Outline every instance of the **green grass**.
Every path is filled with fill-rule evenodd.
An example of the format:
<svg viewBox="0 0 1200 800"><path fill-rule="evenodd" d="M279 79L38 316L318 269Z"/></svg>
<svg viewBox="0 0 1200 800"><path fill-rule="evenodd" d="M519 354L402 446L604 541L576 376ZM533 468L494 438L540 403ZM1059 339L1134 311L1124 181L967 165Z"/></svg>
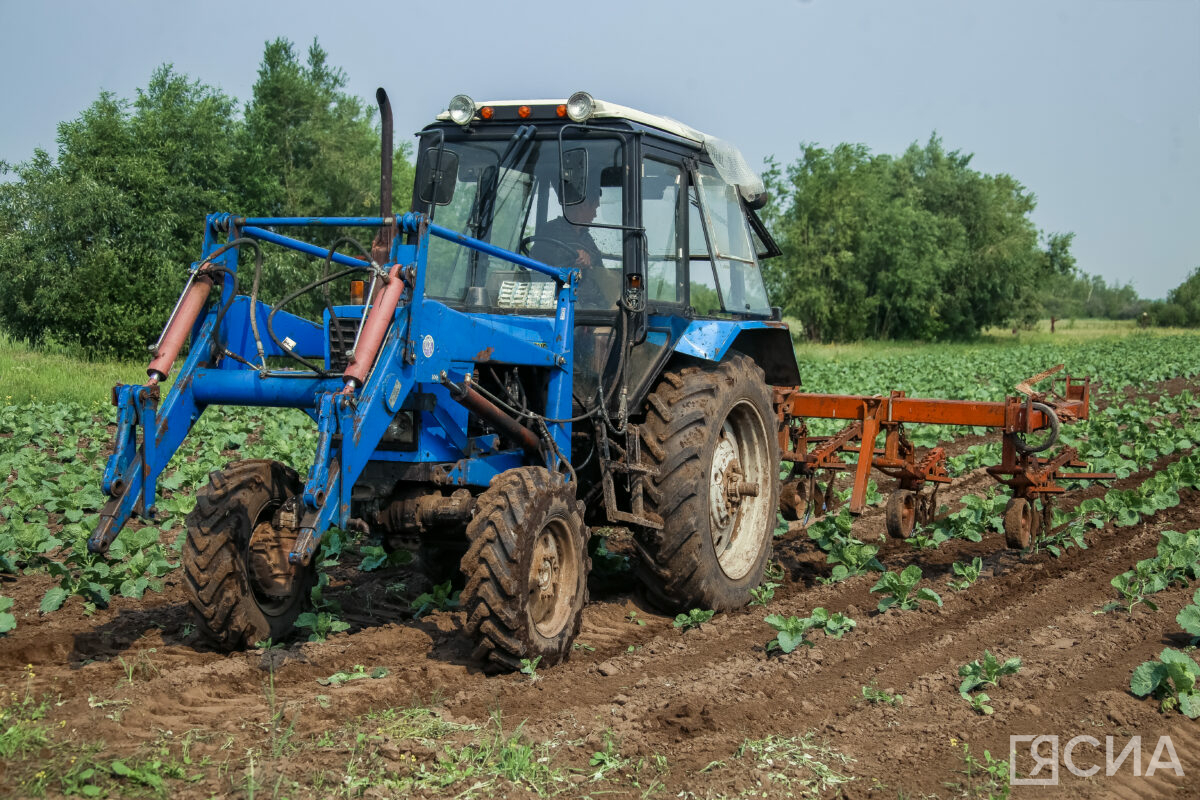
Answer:
<svg viewBox="0 0 1200 800"><path fill-rule="evenodd" d="M0 332L0 405L20 404L36 400L47 402L72 402L90 405L111 403L111 388L118 383L140 383L145 381L145 364L91 361L55 348L47 349L34 349Z"/></svg>
<svg viewBox="0 0 1200 800"><path fill-rule="evenodd" d="M841 344L825 344L797 341L795 350L801 361L840 361L941 352L949 356L969 350L992 347L1003 349L1015 346L1043 345L1052 344L1065 345L1089 342L1101 339L1120 338L1137 333L1145 335L1164 336L1184 334L1197 335L1195 330L1174 328L1139 328L1134 320L1079 319L1057 321L1054 335L1049 332L1049 320L1039 321L1032 330L1020 330L1015 336L1010 329L994 328L985 330L978 339L966 342L934 343L915 341L864 341ZM786 320L794 333L802 329L795 320Z"/></svg>

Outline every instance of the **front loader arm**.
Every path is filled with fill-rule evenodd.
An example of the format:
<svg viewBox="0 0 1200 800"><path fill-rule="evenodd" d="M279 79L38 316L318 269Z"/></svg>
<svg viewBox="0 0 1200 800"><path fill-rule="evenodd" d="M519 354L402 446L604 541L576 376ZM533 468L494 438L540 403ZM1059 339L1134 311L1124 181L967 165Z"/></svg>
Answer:
<svg viewBox="0 0 1200 800"><path fill-rule="evenodd" d="M195 401L193 377L202 360L209 352L216 315L211 313L202 325L178 378L169 390L159 411L159 385L123 385L114 388L114 403L118 408L118 427L114 452L107 462L102 489L112 497L101 510L99 524L88 539L88 551L94 554L104 554L133 514L146 519L153 519L157 480L203 410ZM138 429L142 431L140 446L138 440Z"/></svg>

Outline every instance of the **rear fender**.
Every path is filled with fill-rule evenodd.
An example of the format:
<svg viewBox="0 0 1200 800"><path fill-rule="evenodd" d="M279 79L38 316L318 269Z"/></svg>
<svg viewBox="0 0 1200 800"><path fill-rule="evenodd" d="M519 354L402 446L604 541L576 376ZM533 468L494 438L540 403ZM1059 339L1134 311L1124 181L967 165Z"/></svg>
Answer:
<svg viewBox="0 0 1200 800"><path fill-rule="evenodd" d="M721 362L731 350L750 356L764 370L766 381L769 385L795 386L801 383L790 332L785 323L766 320L697 320L690 323L676 342L674 349L676 354L710 362Z"/></svg>

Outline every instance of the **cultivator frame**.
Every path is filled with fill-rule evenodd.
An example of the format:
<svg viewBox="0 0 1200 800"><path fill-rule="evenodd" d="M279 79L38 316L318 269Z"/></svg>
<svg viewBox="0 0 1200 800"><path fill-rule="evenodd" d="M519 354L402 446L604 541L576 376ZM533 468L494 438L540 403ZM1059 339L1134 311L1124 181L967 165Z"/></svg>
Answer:
<svg viewBox="0 0 1200 800"><path fill-rule="evenodd" d="M834 481L828 479L823 491L817 485L818 474L854 470L848 511L856 515L865 510L869 476L873 468L898 481L887 507L887 526L890 534L907 538L916 522L929 522L936 511L937 486L950 482L944 447L933 447L921 455L905 435L905 424L938 424L998 428L1002 434L1001 463L986 468L989 475L1013 491L1005 517L1005 534L1010 546L1028 548L1038 524L1033 502L1040 500L1044 524L1049 522L1050 497L1065 491L1058 479L1108 480L1116 475L1064 469L1087 470L1074 448L1064 446L1050 459L1038 455L1057 444L1060 425L1089 418L1091 379L1064 376L1061 393L1054 390L1060 381L1052 380L1049 391L1037 392L1033 386L1063 370L1062 364L1017 384L1019 394L997 402L970 401L909 397L901 390L883 396L804 393L799 387L775 387L781 458L793 464L793 476L785 482L781 495L784 514L794 520L824 513L835 506ZM806 418L849 420L849 424L833 436L809 436ZM1048 429L1047 440L1033 445L1024 437ZM854 453L857 462L852 466L839 458L843 453ZM880 434L884 436L883 447L875 446ZM930 483L931 492L921 492Z"/></svg>

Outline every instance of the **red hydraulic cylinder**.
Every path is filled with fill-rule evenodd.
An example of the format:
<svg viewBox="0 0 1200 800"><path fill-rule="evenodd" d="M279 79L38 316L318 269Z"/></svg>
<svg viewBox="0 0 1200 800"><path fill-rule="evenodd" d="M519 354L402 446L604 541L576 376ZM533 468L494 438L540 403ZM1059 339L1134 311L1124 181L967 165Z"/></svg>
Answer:
<svg viewBox="0 0 1200 800"><path fill-rule="evenodd" d="M388 281L378 300L370 309L352 359L344 372L347 390L361 386L372 367L405 287L404 282L400 275L400 264L393 264L388 273Z"/></svg>
<svg viewBox="0 0 1200 800"><path fill-rule="evenodd" d="M214 283L212 277L203 273L199 273L181 299L177 310L164 333L153 359L147 369L151 383L156 383L166 377L171 368L208 298Z"/></svg>

